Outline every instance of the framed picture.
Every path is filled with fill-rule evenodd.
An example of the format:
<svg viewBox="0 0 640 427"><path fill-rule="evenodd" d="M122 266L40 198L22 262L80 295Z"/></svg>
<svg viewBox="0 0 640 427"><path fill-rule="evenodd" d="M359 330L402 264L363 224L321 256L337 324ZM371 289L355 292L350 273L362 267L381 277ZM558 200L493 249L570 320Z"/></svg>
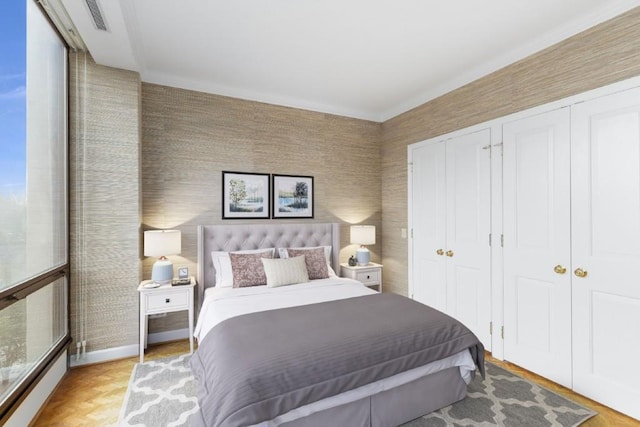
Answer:
<svg viewBox="0 0 640 427"><path fill-rule="evenodd" d="M280 175L272 174L273 184L272 218L314 218L313 196L314 192L312 176L302 176Z"/></svg>
<svg viewBox="0 0 640 427"><path fill-rule="evenodd" d="M222 178L223 182L222 213L222 219L262 219L269 218L269 198L270 200L269 174L222 171Z"/></svg>

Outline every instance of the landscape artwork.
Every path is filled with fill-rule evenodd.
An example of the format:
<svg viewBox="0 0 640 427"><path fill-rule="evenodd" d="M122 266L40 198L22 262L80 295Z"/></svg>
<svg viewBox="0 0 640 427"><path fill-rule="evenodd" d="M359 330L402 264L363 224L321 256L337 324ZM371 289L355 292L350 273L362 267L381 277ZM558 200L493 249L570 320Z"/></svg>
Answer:
<svg viewBox="0 0 640 427"><path fill-rule="evenodd" d="M236 172L222 171L223 180L222 215L222 219L262 219L269 218L269 209L268 205L270 197L269 189L269 174Z"/></svg>
<svg viewBox="0 0 640 427"><path fill-rule="evenodd" d="M313 206L313 176L307 176L277 175L273 174L273 218L313 218L314 213Z"/></svg>

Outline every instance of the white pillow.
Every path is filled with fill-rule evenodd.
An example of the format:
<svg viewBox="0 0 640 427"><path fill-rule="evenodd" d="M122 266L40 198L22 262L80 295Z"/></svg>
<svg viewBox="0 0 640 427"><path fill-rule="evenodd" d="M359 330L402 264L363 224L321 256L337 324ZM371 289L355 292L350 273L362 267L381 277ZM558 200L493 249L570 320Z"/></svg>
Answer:
<svg viewBox="0 0 640 427"><path fill-rule="evenodd" d="M230 258L229 257L229 252L221 251L211 251L212 260L215 271L215 287L219 288L222 287L233 287L233 275ZM275 252L275 248L261 248L263 249L236 251L232 253L243 254L260 253L270 251L272 258Z"/></svg>
<svg viewBox="0 0 640 427"><path fill-rule="evenodd" d="M306 265L305 256L300 256L283 259L274 258L276 259L262 258L262 262L264 267L265 273L267 280L267 287L275 287L307 282L309 281L309 277Z"/></svg>
<svg viewBox="0 0 640 427"><path fill-rule="evenodd" d="M278 248L279 257L284 259L288 258L288 253L287 249L305 250L309 250L313 249L322 248L324 249L325 257L327 261L328 273L329 277L337 277L335 272L331 266L331 258L332 246L316 246L314 247L306 247L284 248Z"/></svg>

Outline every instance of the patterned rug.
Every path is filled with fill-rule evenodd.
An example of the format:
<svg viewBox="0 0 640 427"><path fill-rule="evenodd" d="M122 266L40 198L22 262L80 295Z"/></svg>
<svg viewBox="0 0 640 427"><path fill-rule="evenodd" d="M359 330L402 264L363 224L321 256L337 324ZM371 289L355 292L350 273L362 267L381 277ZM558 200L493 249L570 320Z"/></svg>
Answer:
<svg viewBox="0 0 640 427"><path fill-rule="evenodd" d="M196 395L196 382L191 372L189 362L191 354L162 359L136 364L133 370L121 411L118 426L139 426L158 427L165 426L170 427L189 426L189 419L199 408Z"/></svg>
<svg viewBox="0 0 640 427"><path fill-rule="evenodd" d="M551 391L537 385L491 363L485 363L486 375L485 381L478 374L469 385L467 391L467 397L463 400L405 424L401 427L477 426L482 427L496 426L531 427L554 426L578 426L597 413Z"/></svg>
<svg viewBox="0 0 640 427"><path fill-rule="evenodd" d="M469 386L467 398L452 405L405 424L401 427L488 426L516 426L520 427L561 426L565 427L576 426L594 416L595 412L490 363L486 363L486 378L484 382L478 374ZM119 426L139 426L168 427L189 426L189 419L198 409L195 381L189 367L190 354L138 364L134 367L119 419Z"/></svg>

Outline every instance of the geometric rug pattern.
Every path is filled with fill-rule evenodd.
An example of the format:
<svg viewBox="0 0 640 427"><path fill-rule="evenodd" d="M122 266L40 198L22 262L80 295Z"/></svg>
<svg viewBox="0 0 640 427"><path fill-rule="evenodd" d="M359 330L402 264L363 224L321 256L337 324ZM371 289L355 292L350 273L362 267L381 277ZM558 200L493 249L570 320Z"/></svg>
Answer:
<svg viewBox="0 0 640 427"><path fill-rule="evenodd" d="M196 382L189 365L191 354L162 359L139 364L134 367L121 411L120 418L118 426L155 427L165 426L169 427L188 426L190 416L199 409L196 394Z"/></svg>
<svg viewBox="0 0 640 427"><path fill-rule="evenodd" d="M595 415L595 412L572 401L495 365L487 362L485 381L477 374L468 387L467 397L459 402L402 425L402 427L429 427L462 426L484 427L500 426L513 427L576 426ZM138 364L134 367L120 415L119 426L189 427L189 419L199 409L196 394L196 383L189 366L190 354Z"/></svg>
<svg viewBox="0 0 640 427"><path fill-rule="evenodd" d="M403 427L486 426L540 427L549 426L577 426L597 413L551 391L537 385L491 363L485 363L486 377L484 381L478 374L469 385L466 399L446 407L403 425Z"/></svg>

